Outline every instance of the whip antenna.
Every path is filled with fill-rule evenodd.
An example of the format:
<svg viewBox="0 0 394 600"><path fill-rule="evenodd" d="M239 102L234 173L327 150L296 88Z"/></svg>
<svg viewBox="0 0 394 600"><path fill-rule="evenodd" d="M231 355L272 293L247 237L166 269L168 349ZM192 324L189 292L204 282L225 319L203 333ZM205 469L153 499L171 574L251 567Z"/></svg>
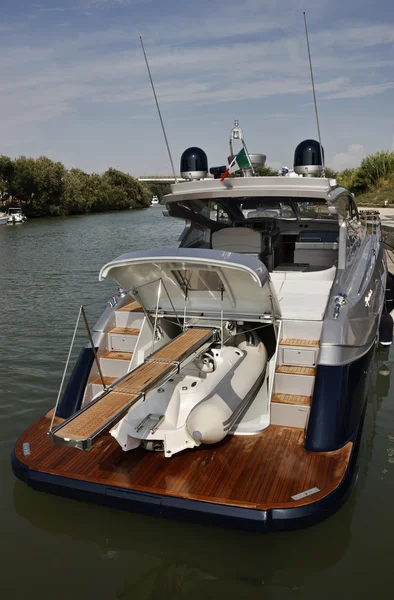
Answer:
<svg viewBox="0 0 394 600"><path fill-rule="evenodd" d="M163 122L159 105L150 69L143 42L141 35L140 40L142 49L144 56L149 77L158 113L166 145L173 174L176 184L177 182L177 178L173 162L169 145Z"/></svg>
<svg viewBox="0 0 394 600"><path fill-rule="evenodd" d="M308 54L309 59L310 71L314 103L316 119L318 136L320 148L322 162L323 168L323 176L325 169L325 160L322 146L320 128L316 96L312 64L310 49L308 32L307 25L306 14L307 13L303 12L306 38Z"/></svg>

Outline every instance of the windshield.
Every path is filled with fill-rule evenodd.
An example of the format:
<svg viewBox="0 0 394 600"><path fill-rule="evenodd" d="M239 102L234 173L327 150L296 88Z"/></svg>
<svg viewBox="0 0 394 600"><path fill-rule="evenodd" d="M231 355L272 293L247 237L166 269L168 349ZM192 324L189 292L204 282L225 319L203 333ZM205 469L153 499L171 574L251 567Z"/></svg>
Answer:
<svg viewBox="0 0 394 600"><path fill-rule="evenodd" d="M313 200L314 201L309 201L299 202L297 205L299 213L301 219L332 219L336 217L330 214L328 206L326 202Z"/></svg>
<svg viewBox="0 0 394 600"><path fill-rule="evenodd" d="M252 198L250 199L244 199L239 205L245 219L268 218L295 219L296 215L290 203L279 199Z"/></svg>
<svg viewBox="0 0 394 600"><path fill-rule="evenodd" d="M278 220L294 221L307 219L336 221L337 217L329 212L328 203L323 199L299 197L244 197L232 198L226 197L207 200L200 199L186 200L168 205L171 215L179 217L199 225L203 228L209 227L239 225L249 222L264 222Z"/></svg>

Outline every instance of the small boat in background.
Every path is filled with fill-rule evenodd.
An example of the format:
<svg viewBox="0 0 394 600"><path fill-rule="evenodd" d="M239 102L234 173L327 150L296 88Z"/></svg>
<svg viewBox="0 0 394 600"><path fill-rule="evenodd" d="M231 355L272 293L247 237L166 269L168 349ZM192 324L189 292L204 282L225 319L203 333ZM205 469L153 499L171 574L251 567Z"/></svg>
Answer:
<svg viewBox="0 0 394 600"><path fill-rule="evenodd" d="M2 225L6 225L8 221L8 215L4 212L0 212L0 226Z"/></svg>
<svg viewBox="0 0 394 600"><path fill-rule="evenodd" d="M8 224L20 224L26 222L26 216L22 213L22 209L19 207L13 207L8 209L7 220Z"/></svg>
<svg viewBox="0 0 394 600"><path fill-rule="evenodd" d="M154 206L159 204L159 200L157 195L153 195L152 198L151 202L151 206Z"/></svg>

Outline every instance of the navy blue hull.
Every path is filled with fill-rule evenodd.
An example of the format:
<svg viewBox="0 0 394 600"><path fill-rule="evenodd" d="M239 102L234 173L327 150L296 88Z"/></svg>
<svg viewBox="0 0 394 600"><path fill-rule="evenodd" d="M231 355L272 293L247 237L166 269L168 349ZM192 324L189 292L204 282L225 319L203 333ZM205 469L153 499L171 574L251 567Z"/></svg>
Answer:
<svg viewBox="0 0 394 600"><path fill-rule="evenodd" d="M297 507L281 509L260 510L154 494L102 484L87 482L36 471L29 468L17 458L14 451L12 458L12 467L15 475L34 489L79 500L87 501L140 513L186 521L216 525L262 532L303 528L318 523L336 512L345 500L351 486L356 469L358 452L365 412L366 402L366 385L357 385L361 397L352 396L356 408L350 410L352 415L358 414L358 422L352 433L343 443L353 442L353 448L345 474L336 489L323 498L312 503ZM348 390L348 385L343 385L343 378L346 373L352 372L352 382L358 366L358 376L365 378L364 372L373 352L353 363L352 367L335 367L341 371L336 374L335 382L341 381L342 390ZM334 405L344 403L349 406L347 398L341 396ZM313 425L310 420L307 439L311 439ZM343 426L340 432L347 431ZM313 402L318 402L314 395ZM333 390L337 389L334 384ZM332 405L332 394L330 400Z"/></svg>

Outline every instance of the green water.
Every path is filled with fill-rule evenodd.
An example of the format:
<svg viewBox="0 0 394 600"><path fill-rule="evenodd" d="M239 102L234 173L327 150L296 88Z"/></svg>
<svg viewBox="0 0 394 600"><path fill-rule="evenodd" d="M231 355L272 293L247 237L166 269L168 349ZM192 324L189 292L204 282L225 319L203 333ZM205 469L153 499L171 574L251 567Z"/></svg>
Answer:
<svg viewBox="0 0 394 600"><path fill-rule="evenodd" d="M49 598L57 600L168 599L209 599L366 598L391 596L394 585L394 391L390 387L390 371L394 365L394 348L388 356L380 352L375 358L360 455L357 481L347 502L338 513L320 525L304 530L266 535L167 521L96 506L35 492L14 478L10 466L10 454L17 436L54 404L79 304L108 297L115 288L108 282L98 283L98 271L105 262L129 250L175 245L183 226L181 222L162 218L160 206L142 211L33 221L21 226L0 227L0 308L1 355L0 366L0 583L1 597L6 599ZM105 304L96 304L88 310L92 322L103 310Z"/></svg>

